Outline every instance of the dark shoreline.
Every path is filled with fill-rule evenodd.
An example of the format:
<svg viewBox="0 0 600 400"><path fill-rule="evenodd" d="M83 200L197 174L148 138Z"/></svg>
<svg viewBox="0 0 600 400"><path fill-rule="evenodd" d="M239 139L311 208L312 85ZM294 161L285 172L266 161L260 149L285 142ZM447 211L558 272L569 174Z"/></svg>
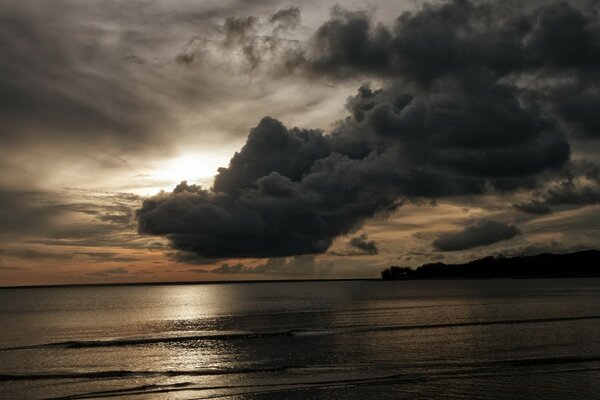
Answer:
<svg viewBox="0 0 600 400"><path fill-rule="evenodd" d="M443 279L522 279L577 278L583 278L600 277L600 250L584 250L576 252L563 254L545 253L531 256L518 256L509 258L501 256L490 256L460 264L431 263L423 265L415 269L408 267L392 266L381 272L382 280L420 280Z"/></svg>

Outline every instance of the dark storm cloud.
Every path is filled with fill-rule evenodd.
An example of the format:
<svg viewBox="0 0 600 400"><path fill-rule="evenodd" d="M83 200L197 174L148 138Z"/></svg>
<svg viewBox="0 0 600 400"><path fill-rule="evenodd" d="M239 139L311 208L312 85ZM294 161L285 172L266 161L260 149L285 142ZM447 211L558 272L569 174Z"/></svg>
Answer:
<svg viewBox="0 0 600 400"><path fill-rule="evenodd" d="M524 97L532 98L560 117L561 121L569 125L571 133L594 138L600 137L600 118L596 111L600 106L600 92L598 88L598 68L600 64L600 27L597 8L578 9L566 2L556 2L534 10L524 11L499 2L472 2L464 0L454 0L438 5L425 5L420 11L402 13L391 29L373 22L370 14L363 12L351 12L338 8L332 13L332 19L323 24L313 36L309 46L294 52L285 66L317 77L325 75L334 78L343 78L349 76L371 76L398 79L409 85L428 87L438 84L440 79L458 82L478 91L484 90L483 85L497 82L503 79L505 85L513 84Z"/></svg>
<svg viewBox="0 0 600 400"><path fill-rule="evenodd" d="M531 185L537 173L560 166L568 158L568 145L549 125L533 112L523 108L505 90L486 94L490 101L479 101L458 90L413 96L363 88L348 104L353 114L329 135L310 130L288 129L274 119L266 118L250 133L246 145L232 158L229 168L220 169L212 191L180 184L172 193L145 200L138 214L139 232L166 235L177 249L194 252L207 258L246 257L278 257L327 251L335 237L353 232L367 219L379 212L394 209L402 198L440 198L446 196L483 193L488 185L501 190Z"/></svg>
<svg viewBox="0 0 600 400"><path fill-rule="evenodd" d="M324 23L315 33L308 49L305 54L295 55L301 63L299 66L315 73L339 76L356 73L386 74L391 72L390 68L391 58L390 46L392 39L392 34L382 25L372 26L370 15L364 12L350 12L336 6L332 13L332 19Z"/></svg>
<svg viewBox="0 0 600 400"><path fill-rule="evenodd" d="M401 14L391 29L373 22L370 13L348 11L338 7L333 9L332 18L317 30L302 58L303 62L298 67L335 76L347 74L371 74L407 78L415 83L430 84L443 77L470 79L475 72L478 79L490 74L496 77L519 71L534 71L539 67L553 72L576 68L582 73L590 72L600 64L598 57L600 32L595 9L580 10L564 2L558 2L528 11L498 2L482 1L452 0L436 5L426 4L420 10Z"/></svg>
<svg viewBox="0 0 600 400"><path fill-rule="evenodd" d="M519 229L511 223L507 223L492 221L482 220L466 227L461 231L442 234L432 242L432 246L437 250L442 251L457 251L470 249L476 247L488 245L513 238L521 233Z"/></svg>
<svg viewBox="0 0 600 400"><path fill-rule="evenodd" d="M337 78L355 74L384 78L383 88L376 90L365 84L347 101L348 117L337 124L328 135L316 130L287 128L280 122L267 116L251 131L243 148L233 156L228 167L220 169L211 190L181 183L172 193L163 193L145 200L137 215L140 233L165 235L175 248L210 258L247 257L279 257L326 252L336 237L356 232L366 220L379 213L396 209L405 201L433 200L456 196L534 189L561 170L570 158L569 134L577 134L566 127L572 123L553 111L564 103L556 90L571 91L574 85L594 79L596 66L600 59L598 31L594 11L583 12L563 2L527 11L515 10L497 3L454 0L401 15L392 29L372 23L369 15L336 9L331 19L318 28L303 55L294 54L296 70ZM491 243L519 234L515 226L486 221L436 241L438 248L458 250ZM574 36L556 37L562 26ZM574 119L587 118L588 114L569 113ZM540 96L547 87L550 95ZM250 22L242 24L246 33Z"/></svg>
<svg viewBox="0 0 600 400"><path fill-rule="evenodd" d="M578 85L572 85L560 91L554 91L554 103L556 108L565 121L571 124L576 132L585 137L600 138L600 117L598 110L600 107L600 89L597 85L597 77L591 86L589 80L584 80Z"/></svg>

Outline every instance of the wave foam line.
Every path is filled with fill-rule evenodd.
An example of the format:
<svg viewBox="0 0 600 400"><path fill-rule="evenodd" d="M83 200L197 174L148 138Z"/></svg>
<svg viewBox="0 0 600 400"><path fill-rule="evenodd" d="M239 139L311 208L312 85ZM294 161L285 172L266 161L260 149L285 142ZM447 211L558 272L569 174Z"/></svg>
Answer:
<svg viewBox="0 0 600 400"><path fill-rule="evenodd" d="M508 325L546 323L600 319L600 316L590 316L545 318L464 322L412 325L395 325L359 326L318 330L296 330L265 332L253 332L176 336L140 338L125 338L102 340L70 341L24 346L0 349L2 351L48 348L69 349L128 346L163 343L169 343L193 341L257 339L280 337L302 337L335 335L370 332L454 328L477 326Z"/></svg>

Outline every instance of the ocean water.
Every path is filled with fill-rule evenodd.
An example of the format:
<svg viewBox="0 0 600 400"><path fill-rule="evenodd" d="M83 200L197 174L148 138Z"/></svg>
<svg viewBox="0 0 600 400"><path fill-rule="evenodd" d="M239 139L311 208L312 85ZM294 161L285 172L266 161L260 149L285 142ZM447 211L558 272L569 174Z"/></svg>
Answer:
<svg viewBox="0 0 600 400"><path fill-rule="evenodd" d="M600 279L497 280L295 282L198 285L0 289L0 398L5 399L289 399L600 399Z"/></svg>

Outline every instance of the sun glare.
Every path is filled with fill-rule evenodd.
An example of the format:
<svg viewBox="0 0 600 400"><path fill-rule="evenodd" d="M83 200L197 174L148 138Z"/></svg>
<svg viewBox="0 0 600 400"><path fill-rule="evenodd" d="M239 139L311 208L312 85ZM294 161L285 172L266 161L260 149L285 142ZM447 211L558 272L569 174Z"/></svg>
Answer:
<svg viewBox="0 0 600 400"><path fill-rule="evenodd" d="M155 175L158 179L169 181L169 183L176 184L184 180L193 183L198 183L206 185L211 184L214 177L217 173L218 167L227 167L229 160L229 156L223 154L213 153L188 153L167 161L159 167Z"/></svg>

